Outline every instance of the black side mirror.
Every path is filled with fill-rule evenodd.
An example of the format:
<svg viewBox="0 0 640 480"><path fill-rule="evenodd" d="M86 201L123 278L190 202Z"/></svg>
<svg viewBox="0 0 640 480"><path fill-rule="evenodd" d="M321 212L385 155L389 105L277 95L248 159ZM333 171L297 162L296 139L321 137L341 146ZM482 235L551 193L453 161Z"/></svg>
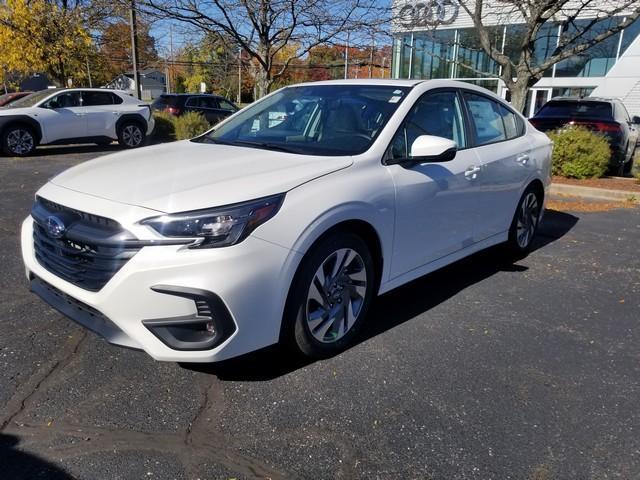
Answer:
<svg viewBox="0 0 640 480"><path fill-rule="evenodd" d="M631 122L632 123L638 125L636 124L640 124L640 116L633 116Z"/></svg>

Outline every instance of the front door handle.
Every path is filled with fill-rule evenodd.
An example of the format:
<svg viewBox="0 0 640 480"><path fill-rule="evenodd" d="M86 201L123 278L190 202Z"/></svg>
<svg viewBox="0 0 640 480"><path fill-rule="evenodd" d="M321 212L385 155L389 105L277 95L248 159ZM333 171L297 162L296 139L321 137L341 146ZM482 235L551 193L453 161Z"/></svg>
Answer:
<svg viewBox="0 0 640 480"><path fill-rule="evenodd" d="M481 167L477 166L471 166L466 170L464 174L465 176L468 180L472 180L476 179L478 174L481 171Z"/></svg>
<svg viewBox="0 0 640 480"><path fill-rule="evenodd" d="M524 153L522 154L521 154L516 157L516 162L521 163L519 164L525 165L528 163L529 159L530 158L528 154Z"/></svg>

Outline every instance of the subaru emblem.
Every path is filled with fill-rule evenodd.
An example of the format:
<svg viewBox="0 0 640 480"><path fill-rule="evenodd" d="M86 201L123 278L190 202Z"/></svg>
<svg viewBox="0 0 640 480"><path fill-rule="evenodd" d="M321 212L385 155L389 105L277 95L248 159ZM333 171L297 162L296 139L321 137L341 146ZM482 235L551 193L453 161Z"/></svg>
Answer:
<svg viewBox="0 0 640 480"><path fill-rule="evenodd" d="M55 216L48 216L46 219L46 224L47 230L50 236L54 238L60 238L63 236L66 229L65 225L61 219Z"/></svg>

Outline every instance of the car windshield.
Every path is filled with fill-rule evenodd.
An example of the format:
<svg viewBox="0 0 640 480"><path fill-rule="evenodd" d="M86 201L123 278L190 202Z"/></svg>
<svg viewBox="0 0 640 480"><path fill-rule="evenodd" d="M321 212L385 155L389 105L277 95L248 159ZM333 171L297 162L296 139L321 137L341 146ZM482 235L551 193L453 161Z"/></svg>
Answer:
<svg viewBox="0 0 640 480"><path fill-rule="evenodd" d="M344 85L308 85L285 88L245 109L229 121L194 141L249 147L303 154L336 156L361 154L368 149L409 91L409 87L362 85Z"/></svg>
<svg viewBox="0 0 640 480"><path fill-rule="evenodd" d="M51 89L35 92L20 99L15 101L8 105L9 108L15 108L32 107L45 98L53 94L57 90Z"/></svg>
<svg viewBox="0 0 640 480"><path fill-rule="evenodd" d="M585 101L550 101L543 106L535 117L580 117L603 118L612 118L612 112L611 104L605 102Z"/></svg>

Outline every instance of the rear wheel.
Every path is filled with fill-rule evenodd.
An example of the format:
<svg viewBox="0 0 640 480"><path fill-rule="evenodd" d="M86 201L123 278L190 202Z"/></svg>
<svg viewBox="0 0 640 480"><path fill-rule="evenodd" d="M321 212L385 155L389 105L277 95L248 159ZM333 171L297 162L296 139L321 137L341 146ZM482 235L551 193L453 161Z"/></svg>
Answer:
<svg viewBox="0 0 640 480"><path fill-rule="evenodd" d="M28 155L34 151L36 146L36 139L34 131L30 127L22 125L15 125L7 128L4 132L2 138L2 148L5 154L13 156L24 156Z"/></svg>
<svg viewBox="0 0 640 480"><path fill-rule="evenodd" d="M631 174L633 167L635 156L637 149L637 145L633 150L630 157L628 162L624 164L623 175L627 176Z"/></svg>
<svg viewBox="0 0 640 480"><path fill-rule="evenodd" d="M523 256L530 252L533 239L537 231L542 211L542 196L538 189L530 185L522 195L512 221L509 232L509 237L507 243L509 250L517 256Z"/></svg>
<svg viewBox="0 0 640 480"><path fill-rule="evenodd" d="M358 235L337 232L324 239L305 257L295 278L291 290L284 321L285 334L290 345L307 356L314 358L327 358L342 351L351 345L366 315L373 296L375 279L373 260L366 244Z"/></svg>
<svg viewBox="0 0 640 480"><path fill-rule="evenodd" d="M125 122L120 127L118 131L118 140L121 146L128 148L136 148L142 146L145 140L145 133L140 123L136 122Z"/></svg>

